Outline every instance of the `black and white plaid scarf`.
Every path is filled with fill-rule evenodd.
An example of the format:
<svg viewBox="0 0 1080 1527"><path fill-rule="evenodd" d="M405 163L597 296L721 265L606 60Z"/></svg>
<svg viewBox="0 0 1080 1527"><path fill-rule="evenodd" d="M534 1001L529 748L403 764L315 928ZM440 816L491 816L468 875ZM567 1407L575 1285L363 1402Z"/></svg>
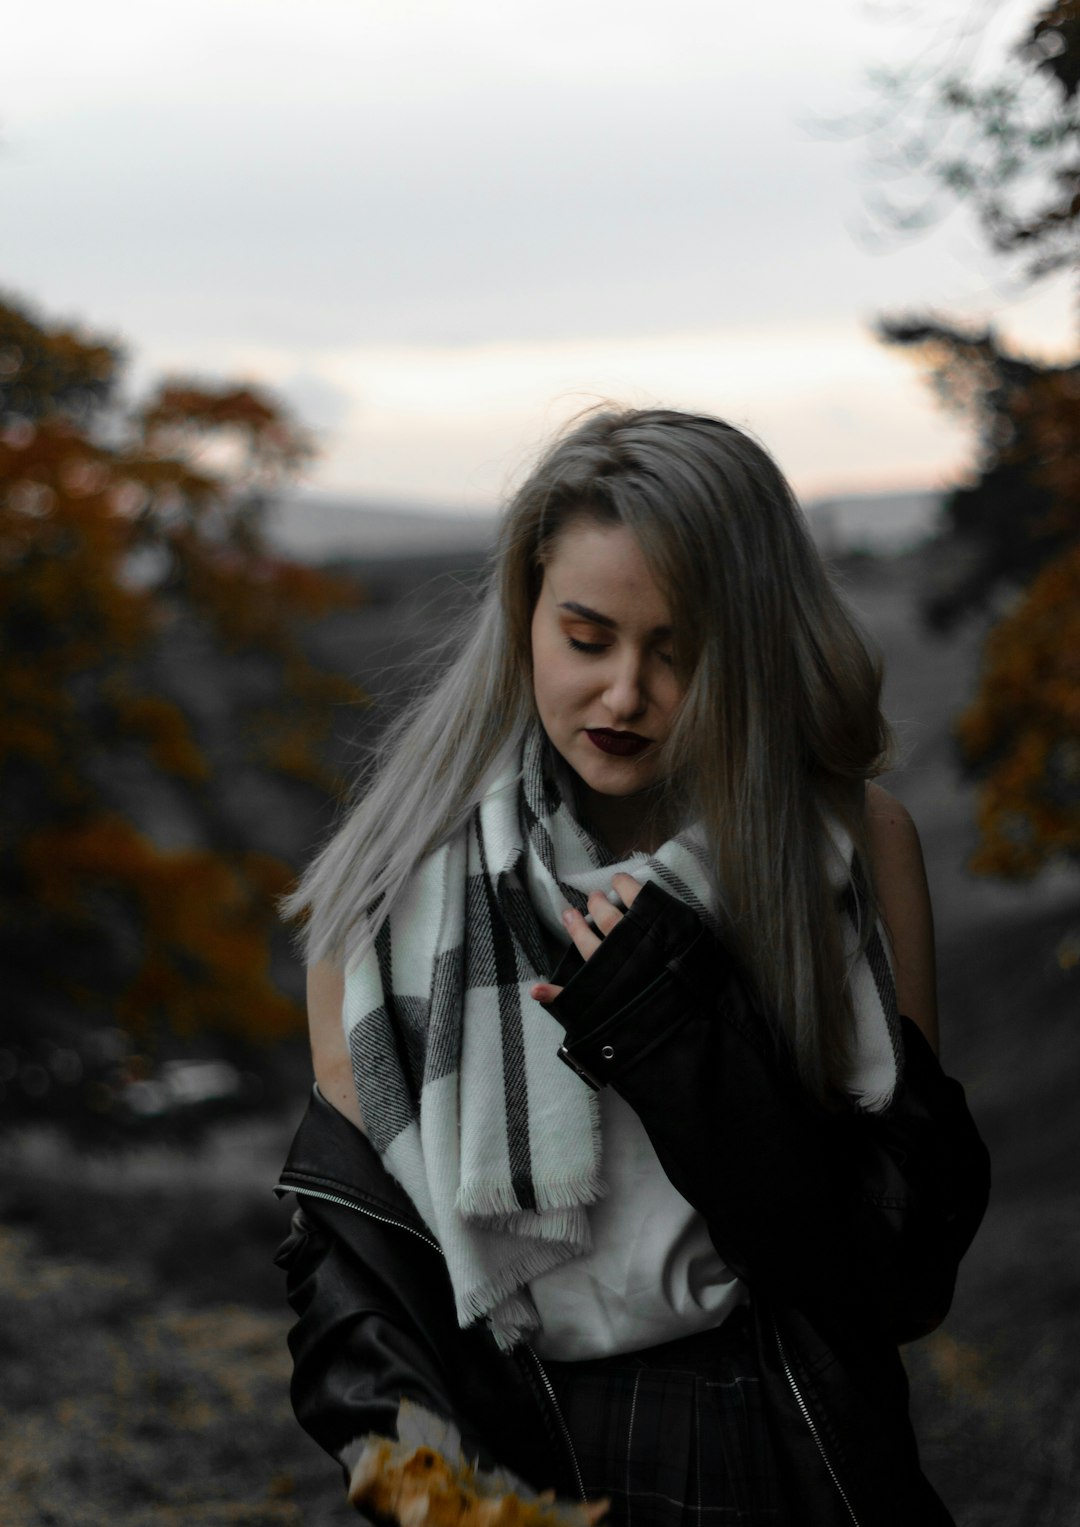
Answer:
<svg viewBox="0 0 1080 1527"><path fill-rule="evenodd" d="M652 880L713 922L703 846L693 829L672 838L654 853L616 861L579 822L564 797L551 747L539 728L526 738L521 758L495 778L465 827L419 866L367 956L346 970L344 1020L364 1125L385 1166L405 1189L445 1253L462 1326L487 1317L500 1344L509 1348L539 1324L527 1286L532 1279L590 1248L587 1206L604 1194L598 1098L557 1057L563 1029L529 994L529 986L551 971L550 940L569 944L560 914L569 905L584 911L589 893L610 890L613 875L623 870L641 881ZM895 1004L884 946L875 933L876 958L861 960L852 973L859 1041L856 1089L866 1106L881 1106L896 1080Z"/></svg>

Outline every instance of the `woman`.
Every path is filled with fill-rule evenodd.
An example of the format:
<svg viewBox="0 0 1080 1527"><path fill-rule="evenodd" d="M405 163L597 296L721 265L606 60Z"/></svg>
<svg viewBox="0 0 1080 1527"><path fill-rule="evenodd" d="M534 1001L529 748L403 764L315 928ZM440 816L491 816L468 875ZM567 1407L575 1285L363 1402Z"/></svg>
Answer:
<svg viewBox="0 0 1080 1527"><path fill-rule="evenodd" d="M925 1524L951 1520L919 1470L897 1343L930 1330L946 1315L958 1263L986 1207L987 1160L958 1088L938 1067L931 915L917 834L904 809L871 781L887 760L877 669L828 579L785 479L754 440L722 421L664 410L591 413L550 449L508 506L489 590L455 660L393 732L373 781L287 905L306 914L311 1034L317 1090L279 1185L302 1200L282 1253L293 1308L294 1403L303 1426L350 1471L369 1436L395 1437L403 1398L454 1424L466 1457L571 1499L608 1500L613 1527L681 1522Z"/></svg>

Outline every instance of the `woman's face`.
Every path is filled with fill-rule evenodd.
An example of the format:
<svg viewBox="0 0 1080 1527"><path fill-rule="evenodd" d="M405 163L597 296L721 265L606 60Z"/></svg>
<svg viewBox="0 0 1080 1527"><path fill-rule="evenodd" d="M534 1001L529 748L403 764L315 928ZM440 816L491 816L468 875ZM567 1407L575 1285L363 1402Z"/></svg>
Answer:
<svg viewBox="0 0 1080 1527"><path fill-rule="evenodd" d="M531 631L535 700L540 719L551 743L589 789L604 797L631 796L659 781L658 749L670 733L683 693L673 667L671 611L632 532L621 526L605 526L584 518L570 521L555 540L545 567Z"/></svg>

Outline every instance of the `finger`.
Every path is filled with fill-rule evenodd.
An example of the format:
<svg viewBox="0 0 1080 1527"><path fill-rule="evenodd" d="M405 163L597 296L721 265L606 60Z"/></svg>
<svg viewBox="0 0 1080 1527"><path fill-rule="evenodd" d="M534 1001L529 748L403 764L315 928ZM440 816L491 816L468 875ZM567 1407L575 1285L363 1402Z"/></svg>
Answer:
<svg viewBox="0 0 1080 1527"><path fill-rule="evenodd" d="M593 1527L608 1513L610 1506L610 1501L607 1497L583 1504L582 1511L588 1523Z"/></svg>
<svg viewBox="0 0 1080 1527"><path fill-rule="evenodd" d="M642 890L642 884L629 874L620 872L613 876L612 884L620 899L628 909Z"/></svg>
<svg viewBox="0 0 1080 1527"><path fill-rule="evenodd" d="M588 899L589 911L597 928L606 936L622 919L622 912L614 906L605 893L598 891L591 894Z"/></svg>
<svg viewBox="0 0 1080 1527"><path fill-rule="evenodd" d="M575 909L567 909L563 914L563 921L573 943L584 958L588 959L600 946L601 940L588 925L583 915Z"/></svg>
<svg viewBox="0 0 1080 1527"><path fill-rule="evenodd" d="M534 1000L542 1004L548 1004L554 1001L563 991L563 987L541 982L533 985L530 989L530 994Z"/></svg>

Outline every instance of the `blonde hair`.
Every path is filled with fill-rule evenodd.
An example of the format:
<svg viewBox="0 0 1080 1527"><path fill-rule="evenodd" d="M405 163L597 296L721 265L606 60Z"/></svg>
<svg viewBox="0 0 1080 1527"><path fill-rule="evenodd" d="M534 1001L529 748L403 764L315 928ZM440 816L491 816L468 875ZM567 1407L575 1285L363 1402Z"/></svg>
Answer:
<svg viewBox="0 0 1080 1527"><path fill-rule="evenodd" d="M835 890L828 875L828 818L851 836L864 943L873 921L865 815L865 782L887 766L891 737L880 710L880 669L816 550L791 489L768 453L746 433L718 419L662 409L604 410L587 413L546 451L505 510L486 597L467 623L456 658L389 731L343 823L282 906L288 916L306 913L305 950L308 961L365 950L420 859L465 823L495 765L511 757L535 719L529 628L547 554L565 524L580 517L628 528L640 544L673 611L675 665L687 687L665 751L665 792L674 816L701 822L710 848L721 927L760 1003L788 1039L803 1086L820 1099L842 1087L850 1062L852 1016Z"/></svg>

